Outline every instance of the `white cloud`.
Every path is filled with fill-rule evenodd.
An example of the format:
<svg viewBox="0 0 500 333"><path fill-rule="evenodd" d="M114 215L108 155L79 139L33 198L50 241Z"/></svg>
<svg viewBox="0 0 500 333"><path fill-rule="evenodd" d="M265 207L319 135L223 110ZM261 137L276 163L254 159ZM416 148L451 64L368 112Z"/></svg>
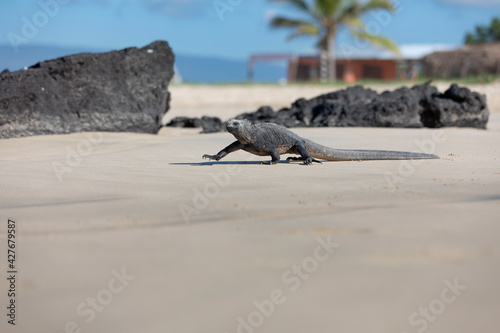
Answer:
<svg viewBox="0 0 500 333"><path fill-rule="evenodd" d="M471 6L478 7L500 7L500 0L438 0L439 2L448 4L457 5Z"/></svg>
<svg viewBox="0 0 500 333"><path fill-rule="evenodd" d="M462 46L450 44L404 44L399 47L405 59L418 59L430 54L434 52L443 51L447 51L456 49Z"/></svg>
<svg viewBox="0 0 500 333"><path fill-rule="evenodd" d="M393 59L397 57L392 52L371 46L357 49L346 44L346 47L341 46L337 48L337 55L339 59L347 58L348 59ZM398 46L405 60L419 59L434 52L454 50L460 47L459 45L449 44L403 44Z"/></svg>
<svg viewBox="0 0 500 333"><path fill-rule="evenodd" d="M212 8L210 0L142 0L148 8L154 11L162 12L168 15L176 17L192 17L200 15L202 12L208 8Z"/></svg>

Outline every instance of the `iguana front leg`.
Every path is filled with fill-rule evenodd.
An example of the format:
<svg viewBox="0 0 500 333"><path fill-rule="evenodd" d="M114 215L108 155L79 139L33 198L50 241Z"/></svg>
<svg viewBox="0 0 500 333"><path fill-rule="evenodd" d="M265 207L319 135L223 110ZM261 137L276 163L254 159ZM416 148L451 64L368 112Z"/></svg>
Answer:
<svg viewBox="0 0 500 333"><path fill-rule="evenodd" d="M214 160L218 161L224 157L228 154L241 149L243 148L243 146L239 141L235 141L230 145L226 147L222 150L216 155L210 155L206 154L201 157L204 159Z"/></svg>

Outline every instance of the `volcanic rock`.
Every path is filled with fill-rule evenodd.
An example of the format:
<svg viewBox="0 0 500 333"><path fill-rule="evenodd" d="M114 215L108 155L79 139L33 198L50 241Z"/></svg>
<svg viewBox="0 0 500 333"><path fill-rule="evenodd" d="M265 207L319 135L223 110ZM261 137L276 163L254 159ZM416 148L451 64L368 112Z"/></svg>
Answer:
<svg viewBox="0 0 500 333"><path fill-rule="evenodd" d="M168 85L173 76L174 55L167 42L158 41L142 48L131 48L99 54L86 53L72 55L39 63L26 69L14 72L4 71L0 74L0 138L10 138L46 134L60 134L87 131L97 131L155 133L160 129L162 117L169 109L170 95L168 91Z"/></svg>
<svg viewBox="0 0 500 333"><path fill-rule="evenodd" d="M454 84L443 94L439 93L436 87L426 84L422 84L411 88L403 87L391 92L387 91L379 94L372 90L357 86L326 94L307 100L302 98L293 103L290 108L284 108L276 112L272 110L269 106L263 107L252 113L245 113L236 117L240 119L246 119L254 123L261 122L269 122L278 124L288 127L325 127L329 126L344 127L354 126L361 127L386 127L415 128L426 127L435 128L448 126L486 128L489 114L485 96Z"/></svg>

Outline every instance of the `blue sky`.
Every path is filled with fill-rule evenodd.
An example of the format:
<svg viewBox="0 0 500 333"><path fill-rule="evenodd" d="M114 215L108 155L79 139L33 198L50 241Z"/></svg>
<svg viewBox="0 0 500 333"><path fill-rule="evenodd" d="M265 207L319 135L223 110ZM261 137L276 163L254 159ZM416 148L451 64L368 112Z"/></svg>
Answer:
<svg viewBox="0 0 500 333"><path fill-rule="evenodd" d="M246 59L251 53L310 53L314 51L315 40L305 38L285 42L286 32L269 29L269 18L277 14L287 14L291 16L295 13L285 6L264 0L217 0L228 5L232 9L225 12L222 21L214 6L214 0L5 0L0 0L0 44L10 44L9 37L18 36L23 37L23 43L83 48L99 51L135 46L144 46L155 40L162 39L168 41L177 54L212 56L233 59ZM365 22L372 22L379 33L392 39L401 45L432 44L461 45L463 41L465 33L472 30L476 24L488 24L494 16L500 16L500 0L393 0L399 6L399 12L381 25L372 15L365 18ZM26 21L32 22L37 18L40 26L36 32L30 31L29 38L24 38L22 29ZM341 31L337 39L338 46L354 43L345 31ZM51 16L40 14L42 7L40 3L44 3L53 11ZM55 1L68 3L53 6Z"/></svg>

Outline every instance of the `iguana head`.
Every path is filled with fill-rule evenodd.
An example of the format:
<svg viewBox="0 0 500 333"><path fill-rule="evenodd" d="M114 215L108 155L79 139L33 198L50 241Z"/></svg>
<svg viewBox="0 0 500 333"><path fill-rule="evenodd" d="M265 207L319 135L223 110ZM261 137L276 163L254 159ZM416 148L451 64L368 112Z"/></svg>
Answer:
<svg viewBox="0 0 500 333"><path fill-rule="evenodd" d="M233 135L239 141L244 144L252 142L251 131L250 131L252 124L246 120L231 119L225 123L227 131Z"/></svg>

